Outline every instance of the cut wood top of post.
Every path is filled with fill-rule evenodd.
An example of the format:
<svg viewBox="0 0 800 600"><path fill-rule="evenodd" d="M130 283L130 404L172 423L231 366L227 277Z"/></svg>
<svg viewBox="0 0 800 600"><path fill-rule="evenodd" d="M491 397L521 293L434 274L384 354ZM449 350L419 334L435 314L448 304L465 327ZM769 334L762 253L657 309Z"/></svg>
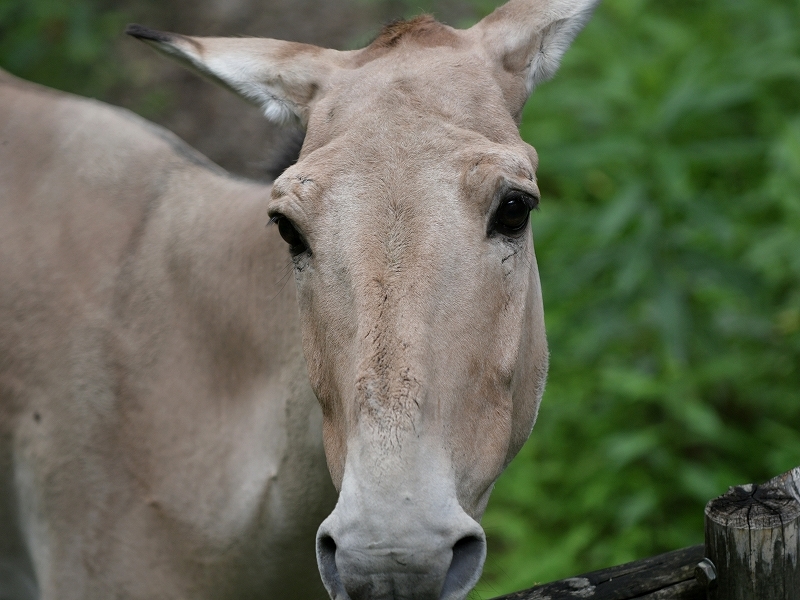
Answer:
<svg viewBox="0 0 800 600"><path fill-rule="evenodd" d="M745 529L770 529L779 527L800 517L800 466L761 485L751 484L731 487L727 493L709 502L705 509L706 516L722 526Z"/></svg>

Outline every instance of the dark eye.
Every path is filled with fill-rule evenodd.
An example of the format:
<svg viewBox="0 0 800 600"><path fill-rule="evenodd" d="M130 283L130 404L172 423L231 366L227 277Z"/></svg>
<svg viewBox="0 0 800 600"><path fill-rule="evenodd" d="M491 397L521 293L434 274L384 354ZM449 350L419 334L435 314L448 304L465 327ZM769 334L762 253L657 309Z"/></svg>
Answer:
<svg viewBox="0 0 800 600"><path fill-rule="evenodd" d="M279 233L283 239L289 246L289 251L292 256L296 256L305 252L308 248L305 242L293 224L285 217L281 215L273 218L273 222L277 223Z"/></svg>
<svg viewBox="0 0 800 600"><path fill-rule="evenodd" d="M536 199L527 194L520 192L510 192L502 200L495 214L492 230L501 234L509 236L518 235L524 230L528 223L530 211L535 207L537 203Z"/></svg>

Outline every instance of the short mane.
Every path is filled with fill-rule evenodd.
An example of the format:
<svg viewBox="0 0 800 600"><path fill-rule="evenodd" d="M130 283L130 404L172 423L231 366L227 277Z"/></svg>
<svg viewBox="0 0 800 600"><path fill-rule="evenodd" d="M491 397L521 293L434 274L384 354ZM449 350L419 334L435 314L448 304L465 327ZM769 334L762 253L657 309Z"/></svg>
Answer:
<svg viewBox="0 0 800 600"><path fill-rule="evenodd" d="M394 47L402 40L409 40L423 46L439 46L448 45L455 46L458 42L458 38L451 28L439 22L431 15L424 14L408 20L397 20L387 24L373 42L369 45L367 49L378 50Z"/></svg>

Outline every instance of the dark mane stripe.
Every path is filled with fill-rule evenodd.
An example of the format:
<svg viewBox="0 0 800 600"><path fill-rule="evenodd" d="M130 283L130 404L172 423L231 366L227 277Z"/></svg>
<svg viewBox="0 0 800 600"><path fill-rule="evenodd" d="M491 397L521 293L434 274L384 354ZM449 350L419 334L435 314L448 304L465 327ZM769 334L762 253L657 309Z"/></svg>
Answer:
<svg viewBox="0 0 800 600"><path fill-rule="evenodd" d="M408 39L425 46L455 45L458 39L451 29L439 22L431 15L425 14L406 20L400 19L386 24L376 39L367 47L376 50L390 48L395 46L402 40Z"/></svg>

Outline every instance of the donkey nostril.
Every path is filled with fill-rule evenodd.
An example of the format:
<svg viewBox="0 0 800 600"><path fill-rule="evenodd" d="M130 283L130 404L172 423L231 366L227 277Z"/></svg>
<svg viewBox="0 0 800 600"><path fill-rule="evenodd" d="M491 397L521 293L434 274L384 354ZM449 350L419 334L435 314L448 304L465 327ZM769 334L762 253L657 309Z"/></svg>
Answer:
<svg viewBox="0 0 800 600"><path fill-rule="evenodd" d="M323 548L326 552L329 551L335 554L336 550L336 544L332 537L326 535L320 536L319 543L322 550Z"/></svg>
<svg viewBox="0 0 800 600"><path fill-rule="evenodd" d="M462 598L476 584L481 573L486 551L485 540L481 537L471 535L460 539L454 545L452 550L453 556L439 600L449 600L453 598Z"/></svg>
<svg viewBox="0 0 800 600"><path fill-rule="evenodd" d="M322 580L331 597L337 599L341 598L344 599L348 598L341 581L335 559L337 547L333 538L328 535L320 535L317 540L317 556L318 566Z"/></svg>

